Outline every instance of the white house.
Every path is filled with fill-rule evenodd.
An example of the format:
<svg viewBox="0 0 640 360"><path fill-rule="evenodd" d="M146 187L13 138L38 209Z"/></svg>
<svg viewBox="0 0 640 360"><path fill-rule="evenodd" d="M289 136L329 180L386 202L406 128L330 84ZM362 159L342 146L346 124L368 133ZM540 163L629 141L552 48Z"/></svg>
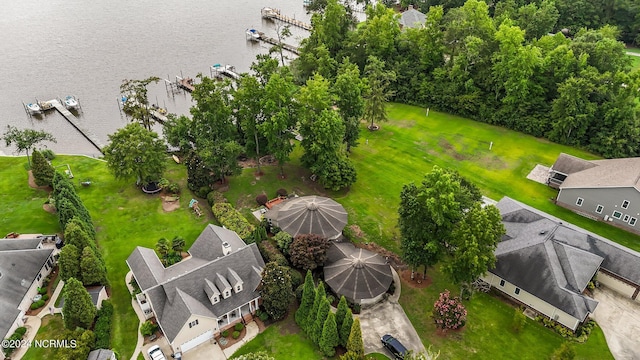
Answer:
<svg viewBox="0 0 640 360"><path fill-rule="evenodd" d="M211 339L225 329L252 316L259 307L260 295L257 289L261 281L261 274L265 264L255 244L246 245L235 232L213 225L208 225L191 247L189 251L190 257L167 268L162 265L154 250L138 246L126 261L142 292L137 298L138 302L148 318L155 317L174 352L186 352Z"/></svg>

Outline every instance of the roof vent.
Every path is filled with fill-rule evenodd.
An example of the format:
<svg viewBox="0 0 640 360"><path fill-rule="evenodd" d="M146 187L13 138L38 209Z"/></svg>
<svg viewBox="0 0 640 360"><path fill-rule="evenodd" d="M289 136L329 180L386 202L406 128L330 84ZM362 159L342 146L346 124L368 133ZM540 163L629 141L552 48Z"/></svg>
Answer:
<svg viewBox="0 0 640 360"><path fill-rule="evenodd" d="M539 233L539 235L545 235L547 232L547 230L541 230Z"/></svg>
<svg viewBox="0 0 640 360"><path fill-rule="evenodd" d="M227 248L231 246L230 245L228 242L224 242L222 243L223 247Z"/></svg>

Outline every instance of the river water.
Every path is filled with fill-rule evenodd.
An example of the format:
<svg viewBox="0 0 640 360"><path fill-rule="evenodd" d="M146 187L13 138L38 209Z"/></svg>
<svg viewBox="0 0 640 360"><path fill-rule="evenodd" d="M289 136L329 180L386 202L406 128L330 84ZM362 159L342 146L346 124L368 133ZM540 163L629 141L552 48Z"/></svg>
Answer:
<svg viewBox="0 0 640 360"><path fill-rule="evenodd" d="M192 0L188 1L144 0L63 0L26 0L16 1L2 0L0 6L0 132L4 132L8 124L22 128L32 128L52 133L57 140L56 144L46 143L47 147L59 153L99 155L98 151L56 111L50 111L41 116L28 117L22 104L74 95L79 99L82 109L77 120L92 131L104 145L109 135L129 122L119 111L118 101L122 79L144 79L153 75L175 81L175 76L194 77L197 73L210 74L209 67L216 63L234 65L239 72L246 72L257 54L268 52L267 45L245 40L246 28L256 28L276 38L275 23L261 19L260 9L266 6L278 8L283 14L307 22L310 18L303 8L303 0ZM191 103L190 95L182 93L172 95L166 91L164 82L149 85L149 101L160 105L177 114L187 114ZM296 45L309 33L292 27L292 37L285 42ZM15 149L0 142L0 154L15 155Z"/></svg>

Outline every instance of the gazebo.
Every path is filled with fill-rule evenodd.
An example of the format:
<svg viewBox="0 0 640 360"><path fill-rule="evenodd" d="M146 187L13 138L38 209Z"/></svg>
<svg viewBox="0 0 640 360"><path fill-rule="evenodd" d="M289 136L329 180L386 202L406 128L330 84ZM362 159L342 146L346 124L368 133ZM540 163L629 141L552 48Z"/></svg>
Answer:
<svg viewBox="0 0 640 360"><path fill-rule="evenodd" d="M357 248L352 243L332 243L327 252L327 261L324 267L324 281L339 296L344 295L347 300L363 305L369 305L378 302L389 288L393 280L393 275L390 265L379 255L365 249Z"/></svg>
<svg viewBox="0 0 640 360"><path fill-rule="evenodd" d="M347 213L343 206L329 198L318 196L303 196L305 197L292 198L276 205L264 215L272 224L294 237L300 234L313 234L320 235L328 239L335 239L339 238L347 222Z"/></svg>

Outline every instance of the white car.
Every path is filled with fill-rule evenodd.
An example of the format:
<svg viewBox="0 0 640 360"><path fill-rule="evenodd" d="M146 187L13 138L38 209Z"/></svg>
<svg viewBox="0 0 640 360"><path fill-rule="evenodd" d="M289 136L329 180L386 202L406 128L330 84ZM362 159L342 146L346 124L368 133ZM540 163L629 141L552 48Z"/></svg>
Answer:
<svg viewBox="0 0 640 360"><path fill-rule="evenodd" d="M154 345L148 349L148 354L150 359L153 360L166 360L166 358L158 345Z"/></svg>

